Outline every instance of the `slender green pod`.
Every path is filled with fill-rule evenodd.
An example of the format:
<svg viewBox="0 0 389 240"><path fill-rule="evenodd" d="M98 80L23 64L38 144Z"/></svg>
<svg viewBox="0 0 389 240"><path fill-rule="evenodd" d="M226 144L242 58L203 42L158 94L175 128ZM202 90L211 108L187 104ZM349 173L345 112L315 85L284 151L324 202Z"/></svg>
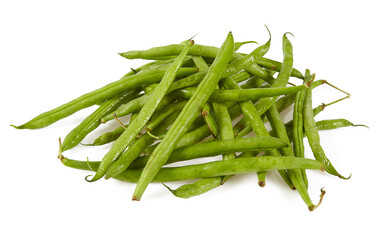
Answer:
<svg viewBox="0 0 389 240"><path fill-rule="evenodd" d="M133 200L139 200L148 185L153 179L163 165L167 160L179 140L185 133L184 131L186 127L192 124L196 117L196 113L207 101L228 64L233 53L234 41L231 33L229 33L227 38L220 49L213 63L209 69L206 75L199 85L194 95L189 100L177 119L169 130L164 138L154 151L151 156L140 178L133 195Z"/></svg>
<svg viewBox="0 0 389 240"><path fill-rule="evenodd" d="M160 81L166 72L162 70L154 70L141 73L139 73L125 77L119 80L106 85L106 86L85 94L75 99L56 108L41 114L24 124L19 126L14 126L15 128L22 129L36 129L45 127L78 111L98 103L104 100L109 99L126 90L135 89L144 85ZM196 68L181 68L176 75L181 77L190 75L198 71Z"/></svg>
<svg viewBox="0 0 389 240"><path fill-rule="evenodd" d="M320 137L316 125L314 118L312 106L312 89L310 86L306 91L303 110L304 124L304 129L307 136L308 142L313 153L315 158L319 161L323 163L325 170L329 173L343 179L350 179L351 175L347 178L338 173L330 161L326 156L324 151L320 143Z"/></svg>
<svg viewBox="0 0 389 240"><path fill-rule="evenodd" d="M246 44L252 43L259 44L255 41L246 41L242 42L235 42L234 51L237 52L240 48L241 47Z"/></svg>
<svg viewBox="0 0 389 240"><path fill-rule="evenodd" d="M293 151L295 156L298 157L304 157L304 152L303 131L304 133L303 126L303 109L305 94L305 90L301 91L296 94L295 102L293 110ZM307 69L305 73L304 83L312 81L314 79L315 75L311 75L309 70ZM308 182L305 171L303 170L302 174L306 187L308 187Z"/></svg>
<svg viewBox="0 0 389 240"><path fill-rule="evenodd" d="M216 156L222 154L232 153L236 152L257 151L262 151L266 150L282 148L288 145L288 143L284 141L277 138L271 137L252 137L248 138L232 139L221 140L217 140L206 142L204 142L193 145L175 149L171 154L165 164L175 163L173 162L188 160L192 159L205 157ZM149 160L151 156L150 155L141 157L134 161L130 168L142 168L146 165Z"/></svg>
<svg viewBox="0 0 389 240"><path fill-rule="evenodd" d="M181 198L185 198L185 199L200 195L209 191L216 188L217 187L222 185L221 182L221 177L210 177L208 178L204 178L196 181L196 182L189 184L185 184L181 186L176 189L172 189L162 182L161 182L171 193L177 197ZM224 177L224 179L229 178L233 175L229 175Z"/></svg>
<svg viewBox="0 0 389 240"><path fill-rule="evenodd" d="M150 182L167 182L188 180L229 175L233 175L261 171L266 171L282 169L304 169L321 170L323 166L320 162L312 159L289 157L280 157L262 156L264 157L240 158L223 161L217 161L193 165L177 167L166 167L161 169L153 178ZM61 162L66 166L73 168L84 170L95 171L99 168L100 162L93 162L81 161L69 159L63 156L60 156ZM126 169L124 172L114 177L116 179L122 181L134 183L139 182L142 173L142 169Z"/></svg>
<svg viewBox="0 0 389 240"><path fill-rule="evenodd" d="M296 86L292 87L268 88L262 88L240 89L236 89L232 90L228 89L215 89L211 96L210 95L209 101L214 102L237 102L250 101L257 100L263 98L274 97L283 95L292 94L306 89L309 86L306 84ZM189 88L181 89L176 92L180 97L188 99L192 96L196 89L196 87L187 87Z"/></svg>
<svg viewBox="0 0 389 240"><path fill-rule="evenodd" d="M278 72L281 70L282 65L283 64L277 61L266 58L263 58L255 62L258 64L258 65L264 68ZM300 73L297 69L293 68L291 74L292 77L301 78L299 79L304 79L304 77L301 72Z"/></svg>
<svg viewBox="0 0 389 240"><path fill-rule="evenodd" d="M326 120L316 121L316 126L318 130L329 130L334 129L351 126L355 127L358 126L362 126L368 128L368 126L361 124L354 124L348 120L346 119L330 119Z"/></svg>
<svg viewBox="0 0 389 240"><path fill-rule="evenodd" d="M132 142L147 123L156 109L161 100L166 94L168 89L172 83L176 76L178 71L181 67L183 61L189 50L194 42L190 41L185 47L184 49L171 65L156 88L154 90L152 95L142 108L139 113L137 118L133 121L130 124L120 137L115 141L112 147L109 152L105 154L102 160L98 170L94 176L90 181L96 181L104 176L108 168L123 152L128 146Z"/></svg>
<svg viewBox="0 0 389 240"><path fill-rule="evenodd" d="M72 131L68 133L63 142L62 147L63 151L68 150L76 146L91 132L98 127L101 123L101 119L104 115L113 110L117 109L119 106L133 98L139 93L140 89L135 90L127 91L105 102L96 110L86 118L76 127Z"/></svg>
<svg viewBox="0 0 389 240"><path fill-rule="evenodd" d="M244 69L246 69L250 67L256 61L260 60L263 56L266 51L270 48L271 40L271 36L269 31L270 38L269 36L269 39L264 45L260 46L253 50L250 54L243 56L238 59L237 59L227 66L221 78L225 78L230 76Z"/></svg>

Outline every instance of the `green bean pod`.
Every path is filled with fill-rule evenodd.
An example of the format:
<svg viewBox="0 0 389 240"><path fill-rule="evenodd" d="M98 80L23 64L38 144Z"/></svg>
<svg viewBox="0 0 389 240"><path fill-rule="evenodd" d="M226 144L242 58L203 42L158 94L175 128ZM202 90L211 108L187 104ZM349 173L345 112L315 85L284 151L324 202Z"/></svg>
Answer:
<svg viewBox="0 0 389 240"><path fill-rule="evenodd" d="M282 65L283 64L277 61L266 58L263 58L255 62L262 67L267 69L274 70L278 72L281 70ZM301 78L299 79L304 79L304 77L301 72L300 73L297 69L293 68L291 74L292 77Z"/></svg>
<svg viewBox="0 0 389 240"><path fill-rule="evenodd" d="M316 125L314 118L312 107L312 89L310 86L306 91L303 110L304 122L304 129L307 136L308 142L314 155L315 159L323 163L325 170L329 173L343 179L349 179L339 174L330 161L326 156L323 149L320 144L320 137Z"/></svg>
<svg viewBox="0 0 389 240"><path fill-rule="evenodd" d="M140 200L140 199L149 183L154 177L169 157L171 153L181 137L185 134L184 129L193 122L196 117L196 113L206 102L214 89L232 56L234 44L233 43L233 38L231 33L229 33L227 38L217 55L214 61L206 75L199 85L194 95L189 100L177 119L170 128L164 138L152 154L140 178L133 195L133 200Z"/></svg>
<svg viewBox="0 0 389 240"><path fill-rule="evenodd" d="M89 107L102 101L113 97L125 90L135 89L144 85L160 81L166 72L162 70L153 70L142 73L139 73L125 77L119 80L106 85L106 86L85 94L75 99L56 108L41 114L24 124L19 126L14 126L15 128L22 129L36 129L45 127L78 111L85 108ZM177 76L181 77L190 75L198 71L196 68L182 68L177 72Z"/></svg>
<svg viewBox="0 0 389 240"><path fill-rule="evenodd" d="M215 89L211 96L210 95L209 101L214 102L240 102L257 100L263 98L278 96L283 95L292 94L303 90L307 88L307 84L304 84L292 87L268 88L236 89L232 90L228 89ZM192 96L196 89L195 87L190 87L183 89L181 89L176 92L180 97L188 99Z"/></svg>
<svg viewBox="0 0 389 240"><path fill-rule="evenodd" d="M181 186L174 190L170 188L165 184L161 182L171 193L177 197L184 198L186 199L189 198L200 195L209 191L221 185L221 177L207 177L209 178L204 178L196 181L196 182L189 184L185 184ZM224 179L229 178L233 175L229 175L224 177Z"/></svg>
<svg viewBox="0 0 389 240"><path fill-rule="evenodd" d="M316 126L318 130L328 130L340 128L350 126L360 126L367 127L366 125L360 124L354 124L351 122L345 119L330 119L326 120L316 121Z"/></svg>
<svg viewBox="0 0 389 240"><path fill-rule="evenodd" d="M268 42L261 46L260 46L255 49L249 54L241 57L242 58L237 59L227 66L227 67L222 76L222 78L225 78L230 76L242 70L243 69L249 68L256 61L257 61L263 57L263 49L266 48L270 48L271 41L271 37L270 35Z"/></svg>
<svg viewBox="0 0 389 240"><path fill-rule="evenodd" d="M298 157L304 157L303 128L303 109L305 94L305 89L304 91L298 92L296 95L295 102L293 110L293 151L295 156ZM307 69L305 74L304 83L309 82L313 80L315 75L311 75L309 70ZM302 176L304 180L306 187L308 187L308 180L306 176L306 174L304 170L302 170Z"/></svg>
<svg viewBox="0 0 389 240"><path fill-rule="evenodd" d="M139 93L140 89L136 90L127 91L109 100L104 103L96 110L90 115L86 118L76 127L72 131L68 133L63 142L62 147L63 151L68 150L74 147L80 143L88 134L98 127L101 123L101 119L106 113L116 109L125 102L126 102L135 97Z"/></svg>
<svg viewBox="0 0 389 240"><path fill-rule="evenodd" d="M264 157L241 158L223 161L217 161L193 165L177 167L162 167L150 182L167 182L188 180L212 177L227 175L233 175L261 171L266 171L284 169L305 169L320 170L323 168L322 164L318 161L311 159L291 157L280 157L262 156ZM91 170L96 171L101 163L99 162L88 162L69 159L63 156L60 157L62 163L66 166L73 168L84 170ZM115 179L127 182L135 183L139 182L143 169L128 169L116 176Z"/></svg>
<svg viewBox="0 0 389 240"><path fill-rule="evenodd" d="M272 149L276 149L284 147L288 145L285 141L272 137L249 137L251 138L230 139L222 140L218 140L200 143L193 145L175 149L171 154L165 164L175 163L173 162L188 160L192 159L205 157L216 156L222 154L232 153L236 152L255 151L260 151ZM134 161L130 168L143 168L150 158L152 156L143 156Z"/></svg>

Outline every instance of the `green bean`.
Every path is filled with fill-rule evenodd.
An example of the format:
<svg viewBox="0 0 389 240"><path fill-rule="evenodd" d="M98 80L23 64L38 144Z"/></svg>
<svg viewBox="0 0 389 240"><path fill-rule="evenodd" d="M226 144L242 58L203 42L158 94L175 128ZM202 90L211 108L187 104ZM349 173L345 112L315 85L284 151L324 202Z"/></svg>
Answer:
<svg viewBox="0 0 389 240"><path fill-rule="evenodd" d="M43 128L82 109L89 107L99 102L110 98L127 89L128 90L135 89L145 84L147 84L160 81L166 71L154 70L146 72L128 76L106 85L106 86L85 94L75 99L56 108L41 114L24 124L19 126L14 126L15 128L22 129L32 129ZM183 68L178 71L177 76L187 76L196 72L198 69L190 68Z"/></svg>
<svg viewBox="0 0 389 240"><path fill-rule="evenodd" d="M286 142L277 138L271 137L251 137L249 138L232 139L222 140L217 140L195 144L195 145L188 146L181 148L174 149L165 164L175 163L174 162L187 160L204 157L216 156L222 154L237 152L253 151L256 150L258 151L281 148L287 146ZM143 168L147 163L151 156L144 156L135 160L130 167L133 168ZM235 158L225 159L226 160L234 159Z"/></svg>
<svg viewBox="0 0 389 240"><path fill-rule="evenodd" d="M171 63L176 59L174 58L170 58L172 59L160 60L154 61L153 64L150 64L146 66L142 66L140 69L141 72L157 69L167 69ZM184 61L182 65L182 67L194 67L192 58L189 56L187 56Z"/></svg>
<svg viewBox="0 0 389 240"><path fill-rule="evenodd" d="M322 193L321 198L318 205L313 204L311 199L308 193L301 169L288 169L288 174L293 183L293 184L298 192L310 211L312 211L318 207L321 202L323 194ZM282 140L287 141L289 140L286 129L282 120L277 110L274 105L267 110L267 115L270 125L271 123L272 128L275 132L277 137L278 137ZM293 150L290 144L288 146L280 149L283 156L294 156Z"/></svg>
<svg viewBox="0 0 389 240"><path fill-rule="evenodd" d="M296 157L304 157L303 128L303 109L305 94L305 90L302 91L297 93L296 96L293 113L293 150ZM307 69L305 74L304 83L313 80L315 75L310 75L310 71ZM305 186L308 187L308 179L307 179L305 170L302 170L302 176L305 183Z"/></svg>
<svg viewBox="0 0 389 240"><path fill-rule="evenodd" d="M155 47L145 50L140 50L130 51L122 53L118 54L128 59L146 59L153 60L161 57L172 56L178 55L184 49L184 45L180 44L173 44L159 47ZM219 49L217 47L205 46L197 44L194 44L188 53L188 55L197 56L208 57L215 58Z"/></svg>
<svg viewBox="0 0 389 240"><path fill-rule="evenodd" d="M225 78L230 76L242 70L243 69L249 68L254 62L260 60L263 56L263 49L265 48L269 48L271 43L271 37L270 35L268 42L263 45L258 47L255 49L249 54L241 57L237 59L227 66L221 78Z"/></svg>
<svg viewBox="0 0 389 240"><path fill-rule="evenodd" d="M109 100L104 103L96 110L90 115L86 118L76 127L72 131L68 133L64 140L62 144L63 151L68 150L74 147L80 143L88 134L98 127L101 123L101 119L106 113L111 111L119 107L123 103L128 101L134 97L139 93L140 89L135 90L127 91Z"/></svg>
<svg viewBox="0 0 389 240"><path fill-rule="evenodd" d="M145 134L138 139L125 151L123 153L118 159L109 166L105 175L106 179L116 176L121 173L130 166L130 165L144 150L148 146L154 142L155 140L151 135ZM157 135L164 134L166 130L174 121L178 117L179 113L178 111L169 116L167 119L154 129L153 133Z"/></svg>
<svg viewBox="0 0 389 240"><path fill-rule="evenodd" d="M310 86L306 91L303 110L304 124L304 129L307 136L308 142L312 151L314 155L315 159L323 163L325 170L329 173L343 179L349 179L347 178L338 173L336 169L335 169L330 161L326 156L323 149L320 144L320 137L317 130L316 125L313 114L312 105L312 89Z"/></svg>
<svg viewBox="0 0 389 240"><path fill-rule="evenodd" d="M241 46L246 45L244 44L254 43L259 44L255 41L247 41L243 42L235 42L234 46L234 50L235 52L239 50Z"/></svg>
<svg viewBox="0 0 389 240"><path fill-rule="evenodd" d="M175 78L177 73L180 68L183 61L187 53L193 44L193 41L190 41L185 47L181 53L176 59L170 66L163 77L159 84L154 90L152 95L142 108L139 113L138 117L133 121L123 133L114 143L112 147L109 151L103 158L98 170L94 176L90 181L95 181L103 177L107 170L110 165L118 158L144 127L154 112L160 101L165 96L168 89Z"/></svg>
<svg viewBox="0 0 389 240"><path fill-rule="evenodd" d="M215 113L219 130L219 138L222 140L234 139L235 137L233 131L232 123L230 115L228 111L228 109L225 103L220 103L212 102ZM232 159L236 156L232 153L230 154L223 155L223 160Z"/></svg>
<svg viewBox="0 0 389 240"><path fill-rule="evenodd" d="M213 115L212 113L211 115L211 105L208 103L206 103L203 108L201 112L201 114L203 117L211 133L214 138L218 138L217 137L219 133L218 125Z"/></svg>
<svg viewBox="0 0 389 240"><path fill-rule="evenodd" d="M341 128L341 127L354 126L354 127L359 126L367 127L366 125L360 124L354 124L351 122L345 119L331 119L327 120L316 121L316 126L318 130L327 130Z"/></svg>
<svg viewBox="0 0 389 240"><path fill-rule="evenodd" d="M171 193L177 197L184 198L188 198L200 195L209 191L221 185L221 178L219 177L207 177L209 178L204 178L196 181L196 182L189 184L185 184L181 186L174 190L172 189L162 182L161 182ZM225 177L229 177L233 175L227 175L229 176L225 176Z"/></svg>
<svg viewBox="0 0 389 240"><path fill-rule="evenodd" d="M326 120L317 121L316 123L316 126L318 131L327 130L331 130L346 127L352 126L355 127L360 126L367 127L366 125L358 124L354 124L349 121L345 119L328 119ZM291 126L286 124L285 127L287 128L289 140L292 142L293 142L293 134ZM307 134L303 133L303 137L306 137L306 135Z"/></svg>
<svg viewBox="0 0 389 240"><path fill-rule="evenodd" d="M278 72L279 72L282 66L282 63L267 58L263 58L255 62L262 67L267 69L274 70ZM297 69L293 68L291 74L292 77L303 79L304 77Z"/></svg>
<svg viewBox="0 0 389 240"><path fill-rule="evenodd" d="M277 96L290 94L298 92L303 90L307 88L307 84L303 84L297 86L291 87L269 88L263 88L241 89L236 89L232 90L224 89L215 89L211 96L210 95L209 101L214 102L239 102L257 100L261 98L264 98ZM191 97L196 90L196 87L187 87L189 88L181 89L175 92L181 97L186 99Z"/></svg>
<svg viewBox="0 0 389 240"><path fill-rule="evenodd" d="M134 191L133 200L139 200L149 183L154 177L162 166L166 161L181 137L185 134L184 129L193 122L196 117L196 113L200 107L202 107L206 102L214 89L232 56L234 44L233 43L233 38L231 33L229 33L227 38L217 55L214 61L206 75L199 85L196 91L182 111L177 119L169 130L164 138L154 151L144 170Z"/></svg>
<svg viewBox="0 0 389 240"><path fill-rule="evenodd" d="M161 168L157 174L153 178L150 182L166 182L179 181L203 178L227 175L232 175L241 174L259 171L265 171L283 169L303 169L321 170L323 166L320 162L311 159L291 157L280 157L262 156L264 157L238 158L233 160L217 161L193 165L177 167L171 167ZM91 170L96 171L101 163L99 162L88 162L69 159L63 156L60 157L62 163L66 166L73 168L84 170ZM117 180L135 183L139 182L142 173L142 169L126 169L124 172L114 177Z"/></svg>

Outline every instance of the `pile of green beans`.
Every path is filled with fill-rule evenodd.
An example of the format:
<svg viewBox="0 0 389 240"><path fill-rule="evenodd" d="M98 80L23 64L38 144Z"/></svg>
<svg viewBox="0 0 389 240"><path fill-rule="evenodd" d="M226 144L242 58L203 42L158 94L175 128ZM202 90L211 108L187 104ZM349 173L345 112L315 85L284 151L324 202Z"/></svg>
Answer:
<svg viewBox="0 0 389 240"><path fill-rule="evenodd" d="M343 179L349 178L339 173L326 155L320 143L319 131L360 125L356 125L345 119L329 119L316 122L314 117L326 107L349 97L348 93L323 80L315 80L315 75L308 70L303 74L293 67L293 48L286 32L282 38L283 61L278 61L264 57L271 45L271 36L269 30L269 40L249 53L237 52L243 44L259 44L255 41L235 42L231 31L219 47L196 44L190 39L177 44L156 47L145 50L130 51L119 54L124 58L150 60L145 64L128 72L120 79L83 95L58 107L43 113L20 126L10 125L18 129L36 129L46 127L80 110L95 105L100 106L67 134L63 141L59 140L59 159L67 167L94 172L84 178L89 182L111 178L136 184L132 199L139 201L150 183L161 183L174 195L182 199L200 195L222 185L236 174L253 173L258 176L258 186L265 187L267 172L276 170L289 187L296 190L310 211L316 209L322 201L325 191L321 189L320 200L314 205L308 192L307 170L319 170ZM70 159L64 156L64 152L70 150L80 144L85 146L112 145L100 161L85 161ZM346 94L345 98L313 108L312 104L313 90L326 83ZM104 132L91 143L82 143L88 135L109 121L118 128L109 132ZM172 190L166 182L196 180ZM287 114L279 114L287 109L293 108L293 118L287 121L281 117ZM188 160L221 156L207 162L197 163ZM307 146L312 151L314 158L310 160L304 156ZM128 115L128 123L118 119ZM306 137L309 146L303 145ZM292 80L298 82L288 87ZM181 162L175 167L174 162Z"/></svg>

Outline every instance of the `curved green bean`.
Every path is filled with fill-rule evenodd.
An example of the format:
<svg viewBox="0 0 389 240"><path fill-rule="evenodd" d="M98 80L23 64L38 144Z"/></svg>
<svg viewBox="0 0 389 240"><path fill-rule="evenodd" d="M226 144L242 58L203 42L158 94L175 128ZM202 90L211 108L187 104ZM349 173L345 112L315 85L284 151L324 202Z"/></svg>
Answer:
<svg viewBox="0 0 389 240"><path fill-rule="evenodd" d="M335 169L330 161L326 156L323 149L320 144L320 137L317 130L316 125L313 114L312 105L312 89L310 86L306 91L303 110L304 122L304 129L307 136L308 142L315 157L318 161L322 162L326 171L331 174L343 179L349 179L347 178L338 173L336 169Z"/></svg>
<svg viewBox="0 0 389 240"><path fill-rule="evenodd" d="M140 89L128 91L119 95L105 102L96 110L90 115L86 118L76 127L72 131L68 133L63 142L62 147L63 151L68 150L74 147L80 143L88 134L98 127L101 123L101 119L106 113L118 108L119 106L133 98L139 93Z"/></svg>
<svg viewBox="0 0 389 240"><path fill-rule="evenodd" d="M119 80L106 85L106 86L85 94L71 101L51 110L41 114L24 124L19 126L14 126L15 128L22 129L36 129L45 127L82 109L89 107L102 101L110 98L127 89L128 90L134 89L146 84L160 81L165 73L163 70L155 70L142 73L139 73L125 77ZM177 76L187 76L197 72L197 69L193 68L182 68L177 72Z"/></svg>

